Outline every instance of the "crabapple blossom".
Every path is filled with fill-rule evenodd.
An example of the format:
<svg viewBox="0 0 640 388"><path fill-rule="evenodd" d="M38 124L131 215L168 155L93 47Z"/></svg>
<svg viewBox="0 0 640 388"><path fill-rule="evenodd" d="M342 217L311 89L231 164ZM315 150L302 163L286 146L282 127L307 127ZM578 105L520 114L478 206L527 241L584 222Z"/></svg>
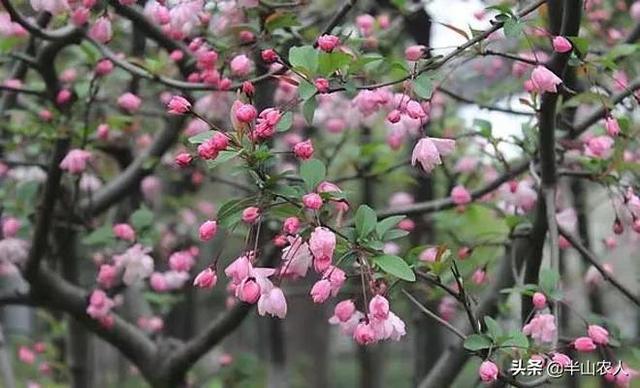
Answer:
<svg viewBox="0 0 640 388"><path fill-rule="evenodd" d="M210 289L216 285L217 281L217 276L215 272L212 268L208 267L203 270L196 276L194 280L193 285L199 288L203 288Z"/></svg>
<svg viewBox="0 0 640 388"><path fill-rule="evenodd" d="M419 162L424 171L428 173L434 169L436 165L442 164L441 156L446 156L452 153L455 147L455 140L425 137L419 140L413 150L412 155L411 162L414 167Z"/></svg>
<svg viewBox="0 0 640 388"><path fill-rule="evenodd" d="M210 240L214 237L216 233L218 228L217 223L216 221L208 220L207 219L199 228L199 237L201 241L206 241Z"/></svg>
<svg viewBox="0 0 640 388"><path fill-rule="evenodd" d="M498 380L499 370L496 364L491 361L487 360L482 362L478 371L479 376L482 381L488 383Z"/></svg>

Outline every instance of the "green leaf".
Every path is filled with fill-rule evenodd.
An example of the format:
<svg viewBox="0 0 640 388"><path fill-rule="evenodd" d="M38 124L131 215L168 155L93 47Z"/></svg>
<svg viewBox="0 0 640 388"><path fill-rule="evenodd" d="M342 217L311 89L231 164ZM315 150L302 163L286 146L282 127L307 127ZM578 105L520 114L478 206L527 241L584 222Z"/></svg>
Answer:
<svg viewBox="0 0 640 388"><path fill-rule="evenodd" d="M192 144L201 144L208 140L213 136L214 132L215 131L206 131L197 134L189 138L188 137L188 142Z"/></svg>
<svg viewBox="0 0 640 388"><path fill-rule="evenodd" d="M317 107L317 103L315 98L311 98L307 100L304 102L302 110L303 110L303 115L306 121L309 125L312 125L313 121L314 114Z"/></svg>
<svg viewBox="0 0 640 388"><path fill-rule="evenodd" d="M410 233L408 231L400 229L393 229L388 231L382 236L382 240L385 241L389 241L401 238L406 236Z"/></svg>
<svg viewBox="0 0 640 388"><path fill-rule="evenodd" d="M398 216L392 216L384 219L379 222L376 226L376 233L379 238L385 235L385 233L398 224L402 220L407 217L400 215Z"/></svg>
<svg viewBox="0 0 640 388"><path fill-rule="evenodd" d="M572 44L574 49L576 50L581 58L585 56L588 52L589 48L589 41L587 38L581 37L568 37Z"/></svg>
<svg viewBox="0 0 640 388"><path fill-rule="evenodd" d="M231 160L236 157L240 154L240 151L222 150L214 160L207 160L206 165L207 163L207 168L212 169L222 164Z"/></svg>
<svg viewBox="0 0 640 388"><path fill-rule="evenodd" d="M291 47L289 51L289 60L290 64L294 67L303 69L307 70L308 75L315 74L318 68L319 62L319 53L316 49L309 45L305 45L307 46Z"/></svg>
<svg viewBox="0 0 640 388"><path fill-rule="evenodd" d="M90 234L83 238L82 242L86 245L104 245L110 242L114 239L114 235L112 229L109 225L104 225L90 233Z"/></svg>
<svg viewBox="0 0 640 388"><path fill-rule="evenodd" d="M320 161L316 159L312 159L303 163L300 167L300 175L304 182L305 186L308 191L313 191L320 182L325 178L326 174L326 168L324 164Z"/></svg>
<svg viewBox="0 0 640 388"><path fill-rule="evenodd" d="M146 228L152 225L153 221L153 213L148 208L143 206L132 214L130 219L133 227L137 230L141 230Z"/></svg>
<svg viewBox="0 0 640 388"><path fill-rule="evenodd" d="M349 65L354 59L348 54L341 52L335 51L337 52L327 53L323 52L319 54L319 60L318 73L323 75L328 76L332 74L337 70Z"/></svg>
<svg viewBox="0 0 640 388"><path fill-rule="evenodd" d="M504 22L503 28L505 36L509 38L518 38L521 34L523 29L523 25L517 18L511 17Z"/></svg>
<svg viewBox="0 0 640 388"><path fill-rule="evenodd" d="M500 342L499 345L502 347L514 347L521 348L525 349L529 347L529 341L527 337L523 333L519 331L514 331L510 333L508 338Z"/></svg>
<svg viewBox="0 0 640 388"><path fill-rule="evenodd" d="M541 270L539 280L539 286L543 293L550 296L556 293L556 291L560 277L556 271L546 268Z"/></svg>
<svg viewBox="0 0 640 388"><path fill-rule="evenodd" d="M289 111L284 113L278 122L277 127L277 131L279 132L283 132L287 131L291 128L293 121L293 113Z"/></svg>
<svg viewBox="0 0 640 388"><path fill-rule="evenodd" d="M376 227L377 223L377 217L375 211L370 207L366 205L360 205L355 215L355 226L358 237L363 238L367 237Z"/></svg>
<svg viewBox="0 0 640 388"><path fill-rule="evenodd" d="M414 273L406 262L401 257L392 255L381 255L373 258L374 263L380 267L383 271L400 279L412 282L416 280L415 274Z"/></svg>
<svg viewBox="0 0 640 388"><path fill-rule="evenodd" d="M290 27L299 26L300 24L295 14L291 12L275 12L267 17L265 21L265 27L270 33L277 29L282 28Z"/></svg>
<svg viewBox="0 0 640 388"><path fill-rule="evenodd" d="M495 320L489 316L485 316L484 319L485 325L487 326L487 330L489 334L493 339L497 339L498 337L502 336L503 330Z"/></svg>
<svg viewBox="0 0 640 388"><path fill-rule="evenodd" d="M473 127L484 137L489 139L492 135L492 123L489 121L482 119L474 119L473 123Z"/></svg>
<svg viewBox="0 0 640 388"><path fill-rule="evenodd" d="M305 80L301 80L299 84L298 90L298 94L300 98L306 101L314 96L317 90L315 86L309 82Z"/></svg>
<svg viewBox="0 0 640 388"><path fill-rule="evenodd" d="M477 351L490 348L492 346L492 342L489 338L484 335L476 334L472 334L467 337L464 342L464 348L470 351Z"/></svg>
<svg viewBox="0 0 640 388"><path fill-rule="evenodd" d="M430 99L433 92L434 86L432 79L426 74L421 74L413 81L413 85L414 85L413 89L417 96L423 99Z"/></svg>

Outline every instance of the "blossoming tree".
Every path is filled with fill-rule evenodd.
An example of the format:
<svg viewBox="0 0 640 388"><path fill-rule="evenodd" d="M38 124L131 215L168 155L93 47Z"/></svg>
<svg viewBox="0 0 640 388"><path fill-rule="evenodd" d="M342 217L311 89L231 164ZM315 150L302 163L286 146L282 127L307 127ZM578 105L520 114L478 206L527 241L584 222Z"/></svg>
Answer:
<svg viewBox="0 0 640 388"><path fill-rule="evenodd" d="M52 370L43 342L22 344L17 353L22 364L37 365L42 376L82 387L91 386L84 362L88 332L113 345L153 387L177 387L194 382L189 373L194 364L234 331L250 313L287 320L289 292L295 284L304 284L307 303L331 305L327 321L360 346L414 338L418 355L429 351L420 338L438 340L420 325L405 323L411 310L455 337L416 378L421 388L450 386L471 357L480 361L477 374L482 381L529 387L549 384L552 375L522 376L508 366L519 360L566 366L597 350L608 363L600 373L605 383L627 386L634 375L628 350L638 350L602 304L602 290L620 296L628 306L640 307L637 284L623 277L625 270L597 252L612 252L618 244L636 244L640 226L636 129L633 118L640 86L634 65L640 33L640 2L580 0L489 3L475 15L483 30L433 20L420 4L403 1L366 1L151 0L0 0L0 48L2 55L0 174L2 230L0 253L1 305L20 304L63 313L67 320L69 377ZM172 298L185 293L213 293L218 289L227 295L227 309L192 337L179 340L163 333L164 319L173 306ZM488 120L465 121L458 108L466 105L507 115L509 128L495 128ZM599 191L606 211L598 217L612 232L590 232L589 191ZM432 47L429 36L434 22L459 36L456 47ZM132 300L143 301L149 314L126 315L124 306ZM4 383L15 384L10 365L0 356ZM588 304L575 305L575 290L586 290ZM569 255L579 255L587 265L568 268Z"/></svg>

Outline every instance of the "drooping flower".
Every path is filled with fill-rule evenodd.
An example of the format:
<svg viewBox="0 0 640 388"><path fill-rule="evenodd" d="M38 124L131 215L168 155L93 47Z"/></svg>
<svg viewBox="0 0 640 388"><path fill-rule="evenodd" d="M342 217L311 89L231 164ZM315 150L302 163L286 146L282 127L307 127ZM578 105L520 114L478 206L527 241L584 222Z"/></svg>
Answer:
<svg viewBox="0 0 640 388"><path fill-rule="evenodd" d="M321 273L329 267L331 263L336 244L336 238L335 234L325 227L316 227L314 231L311 234L309 242L309 246L314 258L314 267L317 272Z"/></svg>
<svg viewBox="0 0 640 388"><path fill-rule="evenodd" d="M544 66L537 66L532 72L530 81L532 90L540 93L545 92L553 93L557 93L557 85L561 84L562 80L550 70Z"/></svg>
<svg viewBox="0 0 640 388"><path fill-rule="evenodd" d="M167 113L175 115L181 115L186 113L191 110L191 104L188 100L181 96L172 96L170 100L167 104Z"/></svg>
<svg viewBox="0 0 640 388"><path fill-rule="evenodd" d="M111 22L108 17L104 16L100 16L94 23L90 28L88 33L90 37L101 43L106 43L111 40L113 35L112 30Z"/></svg>
<svg viewBox="0 0 640 388"><path fill-rule="evenodd" d="M556 329L555 317L550 314L540 314L533 318L530 322L523 327L523 332L525 335L529 335L536 341L544 343L549 343L553 341L555 337L557 328Z"/></svg>
<svg viewBox="0 0 640 388"><path fill-rule="evenodd" d="M67 153L67 154L60 163L59 167L64 170L72 174L79 174L85 171L88 163L92 159L92 154L88 151L80 149L73 149Z"/></svg>
<svg viewBox="0 0 640 388"><path fill-rule="evenodd" d="M148 254L151 250L150 248L144 247L140 244L135 244L122 254L113 256L113 259L117 267L124 268L123 281L128 287L140 280L147 278L152 274L154 266L153 259Z"/></svg>
<svg viewBox="0 0 640 388"><path fill-rule="evenodd" d="M412 157L412 165L414 166L419 162L425 172L429 173L438 165L442 164L441 156L445 156L451 154L455 147L455 140L425 137L420 139L413 150Z"/></svg>
<svg viewBox="0 0 640 388"><path fill-rule="evenodd" d="M552 43L554 51L560 53L564 53L568 52L572 50L572 45L570 41L566 38L563 36L557 36L553 38Z"/></svg>
<svg viewBox="0 0 640 388"><path fill-rule="evenodd" d="M199 237L201 241L208 241L212 239L215 235L217 231L217 221L207 220L200 226L199 231Z"/></svg>
<svg viewBox="0 0 640 388"><path fill-rule="evenodd" d="M261 316L268 314L279 318L284 319L287 313L287 303L284 294L281 289L277 287L273 287L273 288L266 292L261 295L258 301L258 311Z"/></svg>

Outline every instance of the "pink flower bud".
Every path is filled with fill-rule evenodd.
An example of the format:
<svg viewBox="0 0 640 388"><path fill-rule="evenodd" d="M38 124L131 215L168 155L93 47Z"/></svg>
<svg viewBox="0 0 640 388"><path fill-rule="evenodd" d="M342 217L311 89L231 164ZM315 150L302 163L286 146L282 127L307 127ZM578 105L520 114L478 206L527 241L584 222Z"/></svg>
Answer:
<svg viewBox="0 0 640 388"><path fill-rule="evenodd" d="M11 238L16 236L18 231L20 227L20 222L17 218L13 217L8 217L3 221L2 226L2 233L5 239L6 238Z"/></svg>
<svg viewBox="0 0 640 388"><path fill-rule="evenodd" d="M71 13L71 21L74 25L79 27L82 26L87 23L88 20L90 15L90 11L88 8L80 7L76 9Z"/></svg>
<svg viewBox="0 0 640 388"><path fill-rule="evenodd" d="M132 93L128 92L120 96L117 101L119 107L129 113L135 113L140 107L143 101L139 97Z"/></svg>
<svg viewBox="0 0 640 388"><path fill-rule="evenodd" d="M114 65L111 60L107 59L103 59L99 61L98 61L96 65L95 70L96 75L101 76L105 76L112 72Z"/></svg>
<svg viewBox="0 0 640 388"><path fill-rule="evenodd" d="M194 280L193 284L195 287L202 288L211 289L216 285L217 281L217 276L215 272L210 268L206 268L198 274Z"/></svg>
<svg viewBox="0 0 640 388"><path fill-rule="evenodd" d="M565 367L571 364L572 361L571 358L566 355L562 353L553 353L552 360L553 362L562 366Z"/></svg>
<svg viewBox="0 0 640 388"><path fill-rule="evenodd" d="M291 235L295 235L298 233L300 226L300 220L296 217L289 217L284 220L283 227L283 231L288 234Z"/></svg>
<svg viewBox="0 0 640 388"><path fill-rule="evenodd" d="M88 35L93 39L101 43L105 43L109 42L112 38L112 31L111 22L108 17L104 16L100 16L94 23L89 30Z"/></svg>
<svg viewBox="0 0 640 388"><path fill-rule="evenodd" d="M615 117L609 116L605 118L605 128L607 132L610 136L617 136L620 132L620 127L618 121L614 118Z"/></svg>
<svg viewBox="0 0 640 388"><path fill-rule="evenodd" d="M310 193L303 196L302 201L305 207L312 210L317 210L321 208L323 204L323 201L321 197L316 193Z"/></svg>
<svg viewBox="0 0 640 388"><path fill-rule="evenodd" d="M389 304L388 300L384 297L380 295L376 295L370 300L369 305L369 312L373 318L377 319L382 321L387 319L389 315Z"/></svg>
<svg viewBox="0 0 640 388"><path fill-rule="evenodd" d="M53 116L53 115L50 110L44 109L38 113L38 115L42 121L48 122L52 120Z"/></svg>
<svg viewBox="0 0 640 388"><path fill-rule="evenodd" d="M596 349L596 345L593 340L589 337L577 337L574 342L573 345L576 350L580 352L590 352Z"/></svg>
<svg viewBox="0 0 640 388"><path fill-rule="evenodd" d="M170 54L170 59L175 62L179 62L180 61L184 58L184 54L181 50L177 49L175 50L173 50Z"/></svg>
<svg viewBox="0 0 640 388"><path fill-rule="evenodd" d="M172 96L170 100L167 105L167 113L175 115L181 115L186 113L191 110L191 104L188 100L183 97L175 95L177 96Z"/></svg>
<svg viewBox="0 0 640 388"><path fill-rule="evenodd" d="M536 309L544 309L546 306L547 301L545 296L543 293L539 292L535 292L532 298L533 304L534 305Z"/></svg>
<svg viewBox="0 0 640 388"><path fill-rule="evenodd" d="M302 160L307 160L311 158L314 152L314 149L311 140L305 140L294 145L293 150L296 157Z"/></svg>
<svg viewBox="0 0 640 388"><path fill-rule="evenodd" d="M570 41L566 38L562 36L557 36L553 39L552 43L554 51L560 53L564 53L568 52L572 50L572 45Z"/></svg>
<svg viewBox="0 0 640 388"><path fill-rule="evenodd" d="M106 289L113 287L117 278L118 270L116 266L107 264L100 265L100 268L97 277L97 284Z"/></svg>
<svg viewBox="0 0 640 388"><path fill-rule="evenodd" d="M320 93L327 93L329 90L330 85L328 80L324 78L317 78L314 82L314 84L317 89Z"/></svg>
<svg viewBox="0 0 640 388"><path fill-rule="evenodd" d="M253 278L245 278L236 288L236 296L242 301L246 303L253 304L257 302L260 297L260 287L257 283Z"/></svg>
<svg viewBox="0 0 640 388"><path fill-rule="evenodd" d="M199 231L199 237L201 241L207 241L212 239L215 235L217 231L217 222L215 221L207 220L200 226Z"/></svg>
<svg viewBox="0 0 640 388"><path fill-rule="evenodd" d="M274 49L266 49L261 52L261 57L264 62L268 64L274 63L278 60L278 56Z"/></svg>
<svg viewBox="0 0 640 388"><path fill-rule="evenodd" d="M255 88L252 82L248 81L244 81L242 84L242 92L246 95L250 97L254 95L255 93Z"/></svg>
<svg viewBox="0 0 640 388"><path fill-rule="evenodd" d="M598 325L588 325L588 336L592 339L594 343L602 345L607 345L609 342L609 332L604 328Z"/></svg>
<svg viewBox="0 0 640 388"><path fill-rule="evenodd" d="M18 357L20 361L26 364L30 365L34 363L36 358L35 354L32 350L25 346L20 346L19 350L18 351Z"/></svg>
<svg viewBox="0 0 640 388"><path fill-rule="evenodd" d="M465 205L471 202L472 198L470 193L464 186L458 185L453 188L451 192L451 198L454 204L459 205Z"/></svg>
<svg viewBox="0 0 640 388"><path fill-rule="evenodd" d="M178 166L180 167L184 167L188 166L191 162L192 161L192 157L190 154L186 153L180 153L175 157L175 161Z"/></svg>
<svg viewBox="0 0 640 388"><path fill-rule="evenodd" d="M499 370L496 364L488 360L481 363L478 373L480 378L484 382L492 382L498 380Z"/></svg>
<svg viewBox="0 0 640 388"><path fill-rule="evenodd" d="M340 43L340 39L336 36L327 34L320 36L317 41L318 45L318 46L322 51L329 52L333 51Z"/></svg>
<svg viewBox="0 0 640 388"><path fill-rule="evenodd" d="M400 121L401 117L401 113L399 110L395 109L391 111L390 111L387 116L387 120L391 123L397 123Z"/></svg>
<svg viewBox="0 0 640 388"><path fill-rule="evenodd" d="M113 226L113 232L116 237L128 241L135 241L136 235L134 230L129 224L125 223L121 223Z"/></svg>
<svg viewBox="0 0 640 388"><path fill-rule="evenodd" d="M71 100L72 96L72 94L70 90L66 89L61 89L58 93L56 97L56 103L61 106L66 104Z"/></svg>
<svg viewBox="0 0 640 388"><path fill-rule="evenodd" d="M422 45L412 45L414 46L407 47L405 50L405 59L408 61L417 61L421 59L425 53L426 47Z"/></svg>
<svg viewBox="0 0 640 388"><path fill-rule="evenodd" d="M246 55L242 54L237 56L236 56L231 60L230 65L231 72L234 76L241 77L247 76L251 72L252 62Z"/></svg>
<svg viewBox="0 0 640 388"><path fill-rule="evenodd" d="M253 224L257 221L261 214L260 209L257 207L248 207L242 211L242 221L248 224Z"/></svg>
<svg viewBox="0 0 640 388"><path fill-rule="evenodd" d="M253 105L249 104L242 104L236 109L235 115L237 120L243 123L249 123L253 121L257 116L257 110Z"/></svg>

